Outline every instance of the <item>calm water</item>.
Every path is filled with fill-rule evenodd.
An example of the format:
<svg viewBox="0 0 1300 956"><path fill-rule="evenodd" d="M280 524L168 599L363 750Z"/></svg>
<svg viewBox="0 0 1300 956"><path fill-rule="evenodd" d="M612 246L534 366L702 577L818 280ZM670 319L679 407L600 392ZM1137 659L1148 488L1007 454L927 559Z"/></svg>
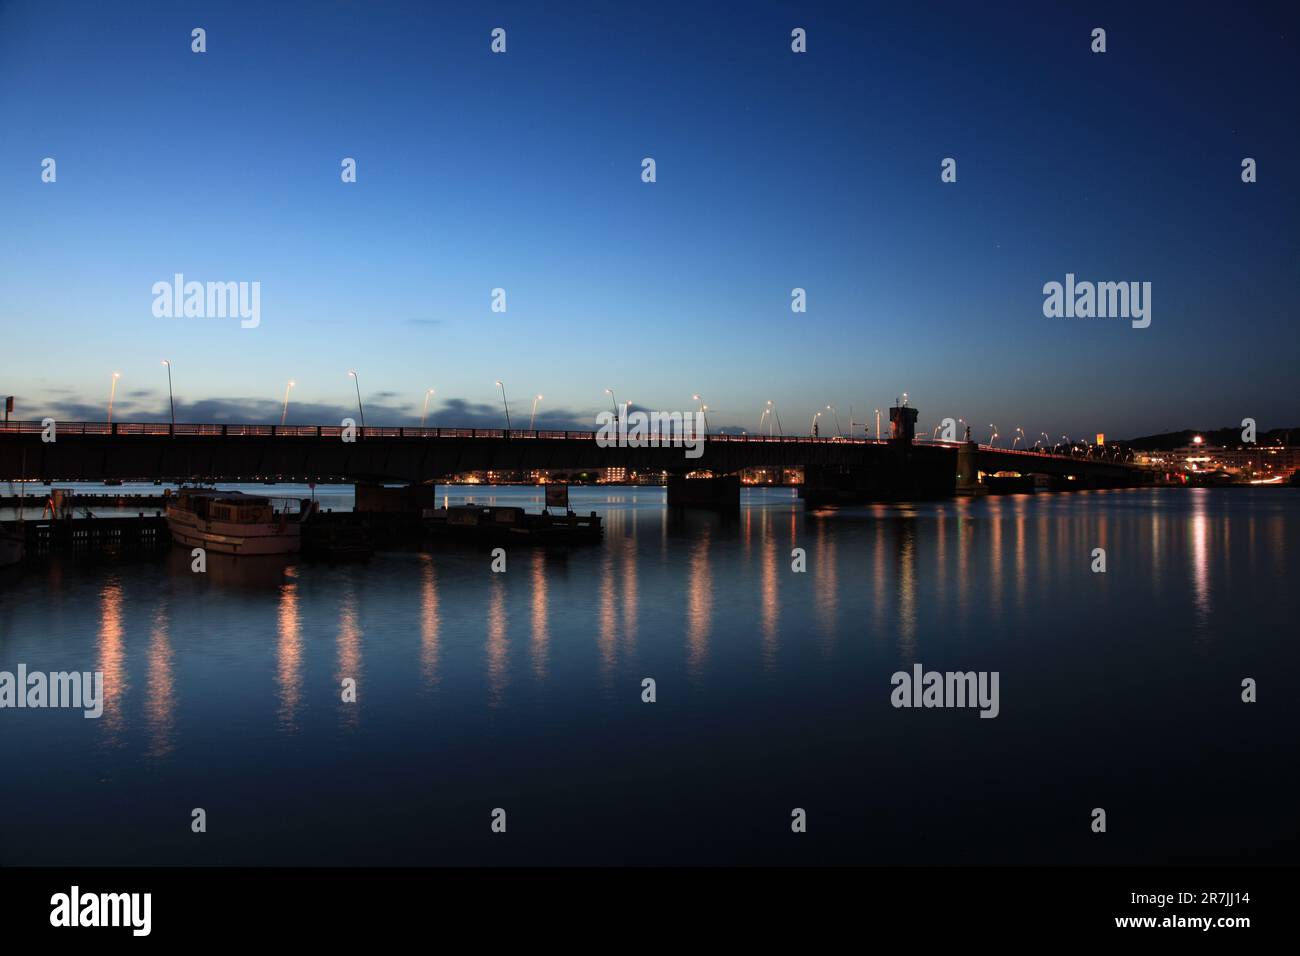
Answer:
<svg viewBox="0 0 1300 956"><path fill-rule="evenodd" d="M55 563L0 575L0 670L103 670L108 700L99 721L72 711L0 710L0 864L276 864L1134 862L1296 861L1300 494L1290 489L1119 491L805 512L789 490L746 492L738 518L668 514L661 489L574 489L574 508L607 516L605 544L564 553L511 549L506 574L492 574L486 550L383 554L360 566L210 557L207 575L192 574L182 552L147 560ZM892 708L890 675L918 661L927 669L1000 671L1000 717L980 720L975 710ZM1259 703L1240 702L1242 677L1259 681ZM1091 808L1107 809L1108 833L1090 833ZM190 833L191 808L207 810L208 833ZM507 809L508 834L490 833L491 810ZM357 678L358 703L340 702L342 678ZM808 811L808 833L789 832L793 807ZM1092 548L1106 548L1108 573L1090 571ZM657 703L641 702L642 678L657 680ZM807 573L791 572L794 547L806 549ZM496 491L496 500L536 500L522 489Z"/></svg>

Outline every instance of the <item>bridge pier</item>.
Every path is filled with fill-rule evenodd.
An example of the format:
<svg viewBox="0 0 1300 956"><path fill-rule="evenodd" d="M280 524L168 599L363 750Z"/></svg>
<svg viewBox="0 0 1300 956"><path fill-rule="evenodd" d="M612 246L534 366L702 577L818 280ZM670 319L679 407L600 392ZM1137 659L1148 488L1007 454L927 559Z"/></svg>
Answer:
<svg viewBox="0 0 1300 956"><path fill-rule="evenodd" d="M957 458L956 495L961 496L977 496L987 494L989 490L988 486L979 481L979 445L975 442L968 440L959 445Z"/></svg>
<svg viewBox="0 0 1300 956"><path fill-rule="evenodd" d="M683 475L670 475L667 482L667 503L670 508L694 507L730 511L740 510L740 476L734 474L703 478L689 478Z"/></svg>

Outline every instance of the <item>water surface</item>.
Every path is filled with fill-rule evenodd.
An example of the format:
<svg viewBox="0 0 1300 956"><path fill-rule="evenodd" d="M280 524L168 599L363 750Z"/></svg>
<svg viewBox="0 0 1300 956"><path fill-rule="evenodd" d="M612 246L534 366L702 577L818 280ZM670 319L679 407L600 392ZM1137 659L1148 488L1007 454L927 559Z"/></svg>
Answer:
<svg viewBox="0 0 1300 956"><path fill-rule="evenodd" d="M606 516L606 542L566 552L511 548L505 574L494 574L485 548L381 554L365 565L210 557L207 574L192 574L188 554L30 566L0 575L0 670L103 670L108 688L103 718L88 721L75 711L0 710L0 864L241 864L1241 862L1295 861L1300 494L1290 489L1157 489L1009 497L806 512L789 489L746 491L737 517L667 511L662 488L574 488L573 508ZM1000 716L981 720L976 709L893 709L889 676L918 662L928 669L1000 672ZM533 489L473 489L479 500L541 505ZM1241 702L1242 678L1259 681L1259 703ZM1108 833L1089 831L1092 808L1107 809ZM190 832L192 808L207 810L208 833ZM507 834L490 833L490 812L507 810ZM792 809L807 810L808 833L790 832ZM358 681L356 704L339 699L346 677ZM1106 549L1107 573L1093 573L1093 548ZM641 702L645 677L657 681L657 702ZM793 548L805 550L807 572L792 571ZM305 488L264 488L298 498Z"/></svg>

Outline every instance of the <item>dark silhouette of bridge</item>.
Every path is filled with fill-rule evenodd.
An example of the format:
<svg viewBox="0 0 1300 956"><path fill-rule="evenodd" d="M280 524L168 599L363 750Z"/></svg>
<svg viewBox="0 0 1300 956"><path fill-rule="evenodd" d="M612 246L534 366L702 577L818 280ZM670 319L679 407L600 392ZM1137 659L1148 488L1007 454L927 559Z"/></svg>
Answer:
<svg viewBox="0 0 1300 956"><path fill-rule="evenodd" d="M947 496L978 485L983 476L1001 473L1051 476L1077 483L1076 487L1111 487L1144 483L1145 474L1133 465L1078 456L1003 449L971 443L913 441L909 427L892 439L709 434L698 436L697 457L664 436L648 435L648 446L598 440L598 432L502 429L133 423L65 422L13 422L0 425L0 479L59 481L150 480L372 482L427 483L467 472L591 471L612 467L675 476L706 472L714 476L733 476L746 469L799 469L804 472L806 496L820 501Z"/></svg>

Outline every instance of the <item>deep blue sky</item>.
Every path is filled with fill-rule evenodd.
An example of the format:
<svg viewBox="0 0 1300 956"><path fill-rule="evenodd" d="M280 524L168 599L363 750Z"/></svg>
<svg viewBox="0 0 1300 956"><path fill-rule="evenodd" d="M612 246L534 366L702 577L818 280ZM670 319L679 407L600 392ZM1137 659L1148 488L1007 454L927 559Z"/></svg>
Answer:
<svg viewBox="0 0 1300 956"><path fill-rule="evenodd" d="M609 386L641 406L689 410L693 391L710 404L710 423L754 428L765 400L774 398L791 433L829 402L862 420L906 389L927 428L946 415L1031 433L1132 435L1257 418L1261 428L1300 424L1295 293L1300 275L1296 15L1281 4L1025 4L565 3L41 3L0 0L0 393L17 393L19 417L103 418L112 371L121 371L115 419L157 419L166 415L165 356L174 363L180 420L277 420L285 380L296 379L289 421L332 422L355 406L348 368L358 368L369 424L415 421L430 386L434 424L501 423L495 379L506 381L516 424L542 392L540 421L590 426ZM1082 279L1152 281L1153 324L1142 331L1121 320L1045 319L1041 286L1069 272ZM261 327L244 331L232 320L154 318L151 286L179 271L189 279L262 283ZM792 27L808 29L809 53L790 53ZM1259 161L1259 183L1240 183L1242 157ZM491 55L489 31L508 30L508 54ZM1089 52L1092 27L1108 29L1108 53ZM789 311L792 287L808 289L808 313ZM940 160L957 158L958 183L940 183ZM342 157L358 160L358 183L340 183ZM190 52L192 27L207 28L208 53ZM507 289L508 313L490 312L490 289ZM657 159L658 183L640 182L642 157ZM40 182L40 161L57 159L58 183Z"/></svg>

